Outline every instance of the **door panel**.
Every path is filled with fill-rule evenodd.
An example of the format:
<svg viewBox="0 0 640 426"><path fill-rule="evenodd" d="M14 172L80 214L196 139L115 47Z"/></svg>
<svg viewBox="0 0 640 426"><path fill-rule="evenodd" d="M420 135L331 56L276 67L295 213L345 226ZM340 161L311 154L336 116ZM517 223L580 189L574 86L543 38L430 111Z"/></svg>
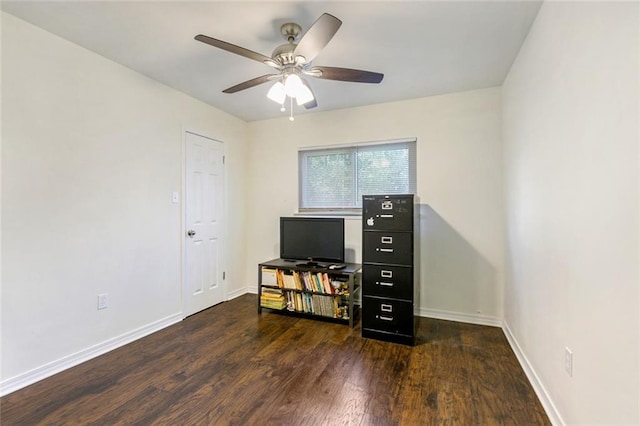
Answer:
<svg viewBox="0 0 640 426"><path fill-rule="evenodd" d="M187 316L224 301L224 292L222 284L222 247L224 186L223 181L223 143L202 136L187 132L185 136L185 229L184 233L185 243L185 262L183 298L183 315Z"/></svg>
<svg viewBox="0 0 640 426"><path fill-rule="evenodd" d="M207 254L208 258L213 260L209 265L209 269L208 274L207 281L209 285L208 287L210 290L215 289L218 285L218 261L219 257L218 252L218 239L210 239L208 242L208 247Z"/></svg>

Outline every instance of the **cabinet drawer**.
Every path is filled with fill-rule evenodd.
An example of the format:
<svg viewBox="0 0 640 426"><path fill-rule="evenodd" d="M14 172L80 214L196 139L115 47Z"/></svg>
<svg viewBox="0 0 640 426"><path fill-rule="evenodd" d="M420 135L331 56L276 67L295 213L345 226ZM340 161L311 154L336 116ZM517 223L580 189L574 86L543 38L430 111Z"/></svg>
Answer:
<svg viewBox="0 0 640 426"><path fill-rule="evenodd" d="M393 333L408 335L412 335L414 323L413 308L413 304L409 302L392 300L381 298L364 296L362 300L362 328L377 330Z"/></svg>
<svg viewBox="0 0 640 426"><path fill-rule="evenodd" d="M364 294L373 296L388 297L399 299L412 300L413 296L413 268L409 267L404 267L380 265L372 265L364 264L362 270L362 283Z"/></svg>
<svg viewBox="0 0 640 426"><path fill-rule="evenodd" d="M363 196L363 229L399 231L411 231L413 228L413 196L408 196Z"/></svg>
<svg viewBox="0 0 640 426"><path fill-rule="evenodd" d="M406 232L389 232L363 231L363 262L368 263L378 263L408 265L412 265L413 249L413 234Z"/></svg>

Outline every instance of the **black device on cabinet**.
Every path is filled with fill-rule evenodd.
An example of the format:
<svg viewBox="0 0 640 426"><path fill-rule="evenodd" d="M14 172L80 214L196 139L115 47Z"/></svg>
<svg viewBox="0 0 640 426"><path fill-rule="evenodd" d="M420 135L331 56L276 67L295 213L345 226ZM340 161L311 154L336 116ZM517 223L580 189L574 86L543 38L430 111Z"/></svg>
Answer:
<svg viewBox="0 0 640 426"><path fill-rule="evenodd" d="M415 344L417 318L414 314L419 298L419 207L416 196L410 195L363 195L362 294L362 336L411 345Z"/></svg>
<svg viewBox="0 0 640 426"><path fill-rule="evenodd" d="M280 259L304 261L311 266L318 262L337 263L344 263L345 257L344 218L280 217Z"/></svg>

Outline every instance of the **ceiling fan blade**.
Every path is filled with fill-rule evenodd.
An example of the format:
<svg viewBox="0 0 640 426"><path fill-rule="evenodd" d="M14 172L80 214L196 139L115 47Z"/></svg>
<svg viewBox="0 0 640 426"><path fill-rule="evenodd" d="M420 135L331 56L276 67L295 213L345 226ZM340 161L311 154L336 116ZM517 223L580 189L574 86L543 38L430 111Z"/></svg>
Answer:
<svg viewBox="0 0 640 426"><path fill-rule="evenodd" d="M351 82L370 83L380 83L384 76L384 74L368 71L335 67L317 66L309 69L308 72L312 75L318 78ZM317 75L317 71L320 71L320 75Z"/></svg>
<svg viewBox="0 0 640 426"><path fill-rule="evenodd" d="M280 65L271 58L261 54L224 41L200 34L200 35L195 36L195 40L199 41L241 56L264 63L275 68L280 68Z"/></svg>
<svg viewBox="0 0 640 426"><path fill-rule="evenodd" d="M329 14L323 13L306 32L301 39L294 51L294 57L302 56L305 60L305 64L311 62L318 54L331 40L342 24L342 21Z"/></svg>
<svg viewBox="0 0 640 426"><path fill-rule="evenodd" d="M281 76L278 74L267 74L269 75L264 75L241 83L226 89L222 91L225 93L230 94L256 86L275 79Z"/></svg>
<svg viewBox="0 0 640 426"><path fill-rule="evenodd" d="M313 96L312 100L304 104L303 105L306 110L314 108L318 106L317 101L315 94L306 80L302 79L301 80L303 85L307 87L311 92Z"/></svg>
<svg viewBox="0 0 640 426"><path fill-rule="evenodd" d="M314 97L314 99L308 102L303 105L305 109L309 110L310 109L314 108L318 106L316 99Z"/></svg>

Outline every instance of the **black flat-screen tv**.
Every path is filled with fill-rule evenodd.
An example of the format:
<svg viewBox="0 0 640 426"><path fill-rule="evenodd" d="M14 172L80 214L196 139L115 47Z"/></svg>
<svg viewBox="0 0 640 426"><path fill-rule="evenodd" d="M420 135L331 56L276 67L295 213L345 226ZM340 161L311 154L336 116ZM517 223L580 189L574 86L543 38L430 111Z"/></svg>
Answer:
<svg viewBox="0 0 640 426"><path fill-rule="evenodd" d="M339 218L280 217L280 258L288 260L301 260L311 264L322 262L343 263L345 258L344 219Z"/></svg>

